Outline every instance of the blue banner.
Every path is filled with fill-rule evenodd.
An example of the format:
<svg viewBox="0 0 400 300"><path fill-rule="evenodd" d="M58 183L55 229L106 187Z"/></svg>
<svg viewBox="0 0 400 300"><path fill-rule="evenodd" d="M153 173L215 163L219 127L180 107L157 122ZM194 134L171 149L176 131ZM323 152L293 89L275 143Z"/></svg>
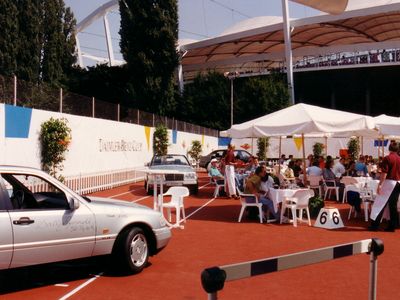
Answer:
<svg viewBox="0 0 400 300"><path fill-rule="evenodd" d="M32 113L32 108L27 108L9 105L5 104L5 138L28 138L29 136L30 125Z"/></svg>

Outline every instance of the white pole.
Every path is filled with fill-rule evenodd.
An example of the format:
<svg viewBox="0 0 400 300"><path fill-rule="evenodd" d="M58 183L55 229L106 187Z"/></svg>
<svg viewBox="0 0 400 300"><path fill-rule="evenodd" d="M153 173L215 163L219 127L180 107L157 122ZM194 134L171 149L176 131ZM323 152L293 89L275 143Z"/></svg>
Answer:
<svg viewBox="0 0 400 300"><path fill-rule="evenodd" d="M83 61L82 54L80 46L80 44L77 33L75 36L76 44L76 48L78 56L78 63L81 68L85 68L84 67Z"/></svg>
<svg viewBox="0 0 400 300"><path fill-rule="evenodd" d="M233 82L234 78L232 78L230 79L231 83L231 128L233 125Z"/></svg>
<svg viewBox="0 0 400 300"><path fill-rule="evenodd" d="M290 25L288 5L288 0L282 0L282 8L284 31L285 52L286 60L286 67L288 86L290 98L290 104L295 104L294 84L293 81L293 68L292 51L291 46L290 29Z"/></svg>
<svg viewBox="0 0 400 300"><path fill-rule="evenodd" d="M92 97L92 116L94 119L95 115L95 97Z"/></svg>
<svg viewBox="0 0 400 300"><path fill-rule="evenodd" d="M182 95L184 91L184 85L183 72L183 68L181 63L180 61L178 68L178 76L179 86L179 90L181 94Z"/></svg>
<svg viewBox="0 0 400 300"><path fill-rule="evenodd" d="M111 37L107 15L104 15L103 20L105 32L107 44L107 48L109 61L109 65L112 66L113 66L114 58L113 48L112 46Z"/></svg>

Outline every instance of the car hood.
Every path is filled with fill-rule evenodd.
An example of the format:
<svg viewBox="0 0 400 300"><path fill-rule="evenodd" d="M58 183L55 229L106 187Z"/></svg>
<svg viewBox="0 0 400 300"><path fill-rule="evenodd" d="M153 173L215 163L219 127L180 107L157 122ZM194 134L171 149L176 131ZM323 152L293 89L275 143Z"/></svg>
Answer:
<svg viewBox="0 0 400 300"><path fill-rule="evenodd" d="M192 167L188 166L170 165L158 165L156 166L150 166L149 169L156 170L171 170L185 172L195 172L195 171Z"/></svg>
<svg viewBox="0 0 400 300"><path fill-rule="evenodd" d="M132 208L141 209L149 211L153 211L149 207L142 205L125 201L113 199L98 197L88 197L91 201L91 205L108 206L106 207L113 208L130 207Z"/></svg>

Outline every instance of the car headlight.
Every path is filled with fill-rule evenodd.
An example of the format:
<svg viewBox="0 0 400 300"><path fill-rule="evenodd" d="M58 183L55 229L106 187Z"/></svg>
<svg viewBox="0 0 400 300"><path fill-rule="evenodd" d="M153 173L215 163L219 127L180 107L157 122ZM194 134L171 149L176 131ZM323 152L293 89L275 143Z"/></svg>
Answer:
<svg viewBox="0 0 400 300"><path fill-rule="evenodd" d="M190 180L195 180L197 176L196 177L196 173L185 173L184 178Z"/></svg>

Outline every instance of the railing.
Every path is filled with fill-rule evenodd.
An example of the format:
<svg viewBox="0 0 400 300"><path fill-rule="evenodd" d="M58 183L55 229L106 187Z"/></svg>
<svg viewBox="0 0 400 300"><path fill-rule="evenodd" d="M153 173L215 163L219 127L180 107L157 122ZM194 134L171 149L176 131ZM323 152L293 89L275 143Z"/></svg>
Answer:
<svg viewBox="0 0 400 300"><path fill-rule="evenodd" d="M14 77L6 77L0 75L0 103L58 112L90 117L99 118L154 127L160 124L164 125L169 129L182 131L197 134L202 134L210 136L218 137L220 131L196 125L164 116L160 116L136 109L125 107L120 105L99 100L92 97L88 97L80 95L61 89L55 89L43 83L39 85L32 84Z"/></svg>
<svg viewBox="0 0 400 300"><path fill-rule="evenodd" d="M377 50L373 52L366 52L364 53L354 52L339 53L330 55L315 57L305 57L301 60L297 61L294 66L294 69L315 68L333 67L353 65L366 65L370 64L391 63L400 63L400 49L384 49L380 50Z"/></svg>
<svg viewBox="0 0 400 300"><path fill-rule="evenodd" d="M92 193L98 191L109 189L126 184L140 181L144 180L144 175L143 168L132 168L134 169L113 170L113 171L90 173L86 174L82 174L74 176L69 176L64 179L64 184L73 190L80 194L85 194Z"/></svg>
<svg viewBox="0 0 400 300"><path fill-rule="evenodd" d="M208 294L208 300L217 300L217 292L223 289L225 282L284 270L335 259L362 253L369 253L370 255L369 300L376 299L377 256L383 253L384 249L383 241L374 238L355 242L302 252L254 261L251 261L218 267L208 268L203 271L201 275L202 286Z"/></svg>

